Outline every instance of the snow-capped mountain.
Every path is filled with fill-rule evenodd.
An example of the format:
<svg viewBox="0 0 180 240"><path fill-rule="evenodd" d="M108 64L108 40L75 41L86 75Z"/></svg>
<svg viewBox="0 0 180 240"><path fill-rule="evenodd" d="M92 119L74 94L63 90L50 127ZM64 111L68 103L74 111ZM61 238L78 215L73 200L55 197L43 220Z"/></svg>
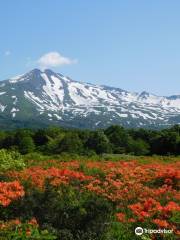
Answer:
<svg viewBox="0 0 180 240"><path fill-rule="evenodd" d="M38 69L34 69L28 73L6 80L0 82L0 127L12 127L10 126L19 127L38 126L40 127L52 124L60 125L69 127L96 128L106 127L112 124L120 124L127 127L153 127L151 128L165 127L180 123L180 95L176 95L167 97L153 95L147 92L137 93L133 93L117 88L105 86L101 86L75 81L58 73L48 70L42 71Z"/></svg>

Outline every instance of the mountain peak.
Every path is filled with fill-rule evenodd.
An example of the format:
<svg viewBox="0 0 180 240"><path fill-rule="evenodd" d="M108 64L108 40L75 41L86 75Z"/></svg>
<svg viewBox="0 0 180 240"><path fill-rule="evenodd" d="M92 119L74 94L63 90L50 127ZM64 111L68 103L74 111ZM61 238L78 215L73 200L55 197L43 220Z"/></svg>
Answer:
<svg viewBox="0 0 180 240"><path fill-rule="evenodd" d="M40 69L36 68L34 69L33 69L29 72L32 73L41 73L42 71Z"/></svg>
<svg viewBox="0 0 180 240"><path fill-rule="evenodd" d="M56 73L50 69L44 69L46 70L42 71L48 75L56 75Z"/></svg>
<svg viewBox="0 0 180 240"><path fill-rule="evenodd" d="M46 73L48 75L55 75L56 74L53 70L49 69L45 69L41 70L41 69L36 68L34 69L33 69L29 72L26 74L37 74Z"/></svg>
<svg viewBox="0 0 180 240"><path fill-rule="evenodd" d="M148 92L144 91L142 92L141 92L139 96L142 97L149 96L150 94Z"/></svg>
<svg viewBox="0 0 180 240"><path fill-rule="evenodd" d="M27 73L3 82L0 87L0 122L5 116L13 121L17 120L21 121L23 119L27 120L31 119L48 124L62 124L66 126L77 127L79 126L88 128L105 127L112 124L119 124L128 127L168 126L180 122L180 100L179 96L163 97L157 96L144 91L140 93L132 93L118 88L105 86L100 86L72 80L59 73L55 73L50 69L41 70L36 68Z"/></svg>

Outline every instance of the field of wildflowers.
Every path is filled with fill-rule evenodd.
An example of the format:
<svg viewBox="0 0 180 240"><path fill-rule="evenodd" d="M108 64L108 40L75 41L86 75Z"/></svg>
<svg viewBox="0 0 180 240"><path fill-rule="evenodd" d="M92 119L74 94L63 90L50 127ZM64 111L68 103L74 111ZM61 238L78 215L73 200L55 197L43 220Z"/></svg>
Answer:
<svg viewBox="0 0 180 240"><path fill-rule="evenodd" d="M9 170L1 174L0 179L0 239L52 239L69 240L73 239L90 240L135 239L178 239L180 232L179 228L180 222L180 207L179 203L180 197L179 189L180 167L180 162L176 161L172 163L165 163L161 161L150 161L147 163L143 163L136 160L120 161L78 161L60 162L57 160L49 160L33 164L21 170ZM140 236L135 235L134 231L136 227L140 227L148 229L168 229L173 230L171 234L154 233L154 234L145 233Z"/></svg>

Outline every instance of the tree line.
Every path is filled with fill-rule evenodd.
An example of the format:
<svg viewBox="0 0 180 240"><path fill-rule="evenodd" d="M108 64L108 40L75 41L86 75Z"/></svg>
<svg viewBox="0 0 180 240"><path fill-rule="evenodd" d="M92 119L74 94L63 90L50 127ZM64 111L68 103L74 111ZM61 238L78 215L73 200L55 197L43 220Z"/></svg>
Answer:
<svg viewBox="0 0 180 240"><path fill-rule="evenodd" d="M6 149L19 151L21 154L25 154L33 152L39 152L46 155L68 153L83 155L103 154L104 153L121 154L144 155L180 155L180 126L176 125L170 128L161 130L139 129L126 129L121 126L114 125L104 129L94 130L68 129L57 127L51 127L44 129L18 129L11 131L0 131L0 149Z"/></svg>

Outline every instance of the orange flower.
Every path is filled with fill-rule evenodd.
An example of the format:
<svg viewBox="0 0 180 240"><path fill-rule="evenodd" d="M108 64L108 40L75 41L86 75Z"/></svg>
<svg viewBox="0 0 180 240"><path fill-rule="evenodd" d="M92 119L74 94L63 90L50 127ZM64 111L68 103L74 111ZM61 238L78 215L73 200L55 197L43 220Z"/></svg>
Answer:
<svg viewBox="0 0 180 240"><path fill-rule="evenodd" d="M126 223L132 223L136 221L146 221L158 224L164 227L169 226L177 233L176 225L171 222L172 211L180 211L180 206L176 203L180 199L180 195L178 191L178 181L180 177L180 170L179 172L180 163L176 162L171 164L164 164L153 159L147 164L141 164L134 160L125 162L119 161L116 162L106 161L99 162L89 161L84 162L85 168L83 169L97 169L104 174L93 174L93 176L86 175L86 172L80 171L80 161L60 162L53 160L41 163L41 165L28 168L19 172L12 172L7 175L19 181L29 181L32 188L37 187L43 191L46 180L48 180L52 186L58 186L61 184L73 184L74 187L80 191L89 191L107 199L120 209L122 212L116 214L117 220ZM9 192L9 190L5 187L0 187L0 189L5 188L3 194L0 190L0 203L4 206L9 205L11 201L17 197L17 186Z"/></svg>
<svg viewBox="0 0 180 240"><path fill-rule="evenodd" d="M116 216L119 222L125 222L126 221L125 216L125 214L123 213L117 213Z"/></svg>
<svg viewBox="0 0 180 240"><path fill-rule="evenodd" d="M36 226L38 226L38 224L36 218L32 218L28 223L28 224Z"/></svg>
<svg viewBox="0 0 180 240"><path fill-rule="evenodd" d="M160 227L164 228L168 227L169 224L168 223L166 220L156 219L154 219L153 222Z"/></svg>
<svg viewBox="0 0 180 240"><path fill-rule="evenodd" d="M9 205L12 201L17 199L25 195L23 188L18 181L13 181L15 182L0 182L0 204L4 206L5 207Z"/></svg>

